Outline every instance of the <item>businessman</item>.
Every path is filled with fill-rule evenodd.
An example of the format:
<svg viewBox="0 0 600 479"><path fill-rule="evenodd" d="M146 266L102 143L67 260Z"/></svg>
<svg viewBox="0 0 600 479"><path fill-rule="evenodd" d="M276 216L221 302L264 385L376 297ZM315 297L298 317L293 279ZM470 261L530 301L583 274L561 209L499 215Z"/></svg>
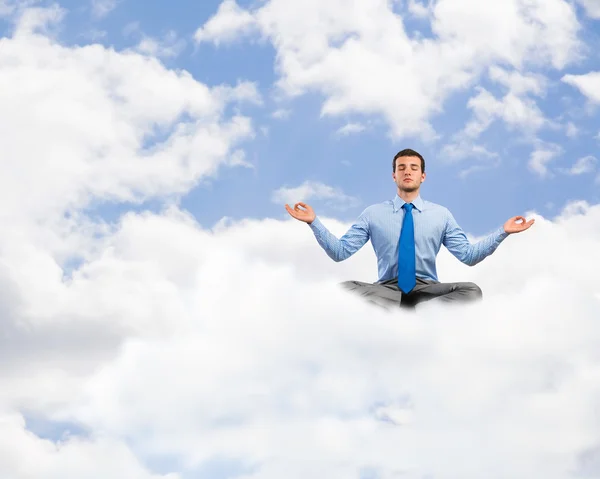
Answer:
<svg viewBox="0 0 600 479"><path fill-rule="evenodd" d="M406 149L397 153L393 159L392 177L397 187L397 193L393 199L366 208L347 232L339 239L324 226L309 205L301 202L295 204L293 209L286 203L285 208L292 217L309 225L319 244L331 259L337 262L347 259L371 240L377 260L379 279L374 283L355 281L342 282L343 287L386 309L402 307L411 308L424 301L467 302L482 299L482 292L479 286L471 282L444 283L437 280L436 259L442 244L460 261L470 266L477 264L493 253L508 235L525 231L533 225L534 219L527 221L523 216L515 216L506 221L504 225L479 242L472 244L447 208L420 198L420 186L426 180L425 161L421 154L411 149Z"/></svg>

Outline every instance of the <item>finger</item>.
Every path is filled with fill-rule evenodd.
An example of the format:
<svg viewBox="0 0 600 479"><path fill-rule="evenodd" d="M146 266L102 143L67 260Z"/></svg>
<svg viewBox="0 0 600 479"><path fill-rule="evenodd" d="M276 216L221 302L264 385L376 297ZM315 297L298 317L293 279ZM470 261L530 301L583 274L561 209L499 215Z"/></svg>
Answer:
<svg viewBox="0 0 600 479"><path fill-rule="evenodd" d="M293 210L286 204L285 207L288 212L292 217L297 218L297 215L295 211Z"/></svg>
<svg viewBox="0 0 600 479"><path fill-rule="evenodd" d="M533 224L534 222L534 220L529 220L531 221L525 222L523 224L522 229L525 230L529 229Z"/></svg>

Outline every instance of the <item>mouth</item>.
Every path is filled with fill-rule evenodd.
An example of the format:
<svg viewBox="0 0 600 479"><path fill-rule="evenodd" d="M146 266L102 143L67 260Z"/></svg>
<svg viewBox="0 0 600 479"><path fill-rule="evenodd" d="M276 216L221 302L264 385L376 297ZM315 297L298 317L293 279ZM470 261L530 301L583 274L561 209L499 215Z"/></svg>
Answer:
<svg viewBox="0 0 600 479"><path fill-rule="evenodd" d="M409 178L407 178L402 181L407 182L408 181L409 182L413 180Z"/></svg>

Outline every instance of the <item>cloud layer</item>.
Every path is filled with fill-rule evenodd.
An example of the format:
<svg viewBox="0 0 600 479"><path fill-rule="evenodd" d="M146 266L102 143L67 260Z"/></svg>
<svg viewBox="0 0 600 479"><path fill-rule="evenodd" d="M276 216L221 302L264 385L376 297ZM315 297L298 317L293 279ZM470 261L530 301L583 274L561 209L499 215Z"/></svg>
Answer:
<svg viewBox="0 0 600 479"><path fill-rule="evenodd" d="M442 280L474 280L484 288L485 303L465 308L441 309L429 303L415 314L383 313L338 289L337 281L353 278L372 281L376 264L367 247L346 263L334 264L319 249L309 229L299 222L274 220L244 221L205 231L176 208L161 214L127 215L114 233L104 239L100 255L82 266L69 281L46 277L45 286L54 293L44 296L8 270L3 279L13 293L5 303L14 314L5 316L5 330L13 331L5 361L3 404L6 442L25 433L18 412L36 415L61 424L77 424L89 439L74 438L57 447L28 435L29 447L40 456L39 464L52 463L62 477L79 477L69 469L74 451L83 448L90 453L76 456L81 472L116 450L131 470L155 457L171 457L171 472L195 471L219 457L235 464L241 477L263 478L320 476L337 477L359 476L360 471L378 471L376 477L391 477L403 470L406 477L477 477L494 470L490 477L576 477L569 472L587 466L579 456L594 449L600 439L595 419L600 370L597 353L600 286L596 278L599 253L600 207L575 203L553 222L539 217L532 231L508 239L496 253L475 268L464 267L444 253L439 260ZM25 469L19 458L1 471L9 476ZM348 226L327 218L322 220L338 234ZM32 477L46 477L44 469L27 462ZM112 477L132 477L115 469Z"/></svg>

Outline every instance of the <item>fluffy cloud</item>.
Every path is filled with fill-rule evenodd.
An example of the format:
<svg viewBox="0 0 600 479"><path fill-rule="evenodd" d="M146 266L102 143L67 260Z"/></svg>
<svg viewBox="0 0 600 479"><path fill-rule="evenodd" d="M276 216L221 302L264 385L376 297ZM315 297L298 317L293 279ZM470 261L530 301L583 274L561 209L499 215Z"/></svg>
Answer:
<svg viewBox="0 0 600 479"><path fill-rule="evenodd" d="M233 41L241 35L251 33L255 25L255 19L250 13L238 6L235 0L224 0L215 15L209 19L204 26L196 30L194 38L197 43L201 43L207 41L211 41L216 45Z"/></svg>
<svg viewBox="0 0 600 479"><path fill-rule="evenodd" d="M597 2L597 0L577 0L580 5L582 5L588 16L595 19L600 19L600 3Z"/></svg>
<svg viewBox="0 0 600 479"><path fill-rule="evenodd" d="M0 80L0 100L4 106L0 119L0 136L2 144L0 185L5 199L0 206L0 216L6 224L54 223L52 232L66 235L73 247L82 232L73 230L82 225L77 217L81 209L103 202L142 202L154 197L168 195L175 197L186 192L203 176L215 173L220 167L239 163L243 158L237 146L254 134L250 119L241 115L230 117L223 114L228 105L248 101L255 102L260 99L253 85L245 83L232 87L226 85L210 88L196 81L187 73L168 70L155 58L128 52L119 52L96 45L68 48L39 33L62 17L61 9L27 9L20 18L13 37L2 39L0 58L3 74ZM12 252L15 257L29 256L25 245ZM55 240L42 233L38 240L49 245ZM5 236L19 237L18 229L10 229ZM92 224L86 233L95 234Z"/></svg>
<svg viewBox="0 0 600 479"><path fill-rule="evenodd" d="M580 175L593 172L596 168L597 160L594 156L589 155L579 159L568 169L564 169L563 171L571 175Z"/></svg>
<svg viewBox="0 0 600 479"><path fill-rule="evenodd" d="M429 18L433 38L412 38L405 21L387 1L359 2L309 0L301 4L287 0L271 0L253 11L242 10L233 0L226 0L215 15L198 32L198 41L231 41L238 34L247 34L250 25L271 41L277 51L278 86L292 97L314 90L326 96L321 112L325 115L343 115L354 113L383 115L395 136L434 136L430 121L431 117L441 112L444 102L450 94L473 85L490 66L502 63L520 71L533 67L547 66L561 69L579 56L578 25L574 7L566 0L513 0L495 3L493 8L477 0L439 0L429 11L421 4L411 2L411 10ZM532 105L513 105L510 109L517 117L523 108L532 111Z"/></svg>
<svg viewBox="0 0 600 479"><path fill-rule="evenodd" d="M592 72L582 75L567 74L561 79L566 83L575 87L593 103L600 103L600 72Z"/></svg>
<svg viewBox="0 0 600 479"><path fill-rule="evenodd" d="M138 22L132 22L125 27L124 32L127 36L134 36L140 39L134 50L140 53L159 58L170 58L177 57L186 48L186 41L178 36L176 32L172 30L167 32L160 38L155 38L147 35L142 31Z"/></svg>
<svg viewBox="0 0 600 479"><path fill-rule="evenodd" d="M72 438L58 444L40 438L24 429L25 423L19 415L0 416L0 474L7 479L34 478L57 479L76 479L84 477L98 479L109 477L139 479L180 479L179 474L152 474L122 442L109 439L88 440L77 438Z"/></svg>
<svg viewBox="0 0 600 479"><path fill-rule="evenodd" d="M140 203L158 196L168 202L187 192L200 179L215 173L219 168L244 162L240 144L253 136L252 120L240 114L233 116L225 115L227 107L260 100L253 84L225 85L211 88L194 80L189 74L166 69L156 58L94 46L67 47L58 43L50 35L65 13L60 7L23 9L16 16L13 36L1 39L0 58L3 73L0 83L0 140L3 152L0 158L0 187L3 192L0 216L5 227L0 242L0 283L3 287L0 314L4 390L0 397L0 415L5 414L1 442L22 444L25 449L18 455L3 447L1 477L118 477L153 477L120 439L75 441L59 446L25 433L18 412L42 410L48 413L78 392L80 380L115 352L127 334L159 334L146 316L149 310L162 305L151 306L143 291L129 290L132 300L127 307L111 296L112 285L102 293L97 282L84 279L70 283L70 274L102 278L105 266L83 272L77 266L107 253L103 238L111 235L112 225L92 220L84 211L103 203ZM155 290L156 299L171 294ZM113 466L105 459L114 454ZM122 270L123 275L140 273Z"/></svg>
<svg viewBox="0 0 600 479"><path fill-rule="evenodd" d="M546 177L549 173L548 165L553 160L563 153L563 148L556 144L552 143L538 142L535 150L531 153L528 165L531 170L541 177Z"/></svg>
<svg viewBox="0 0 600 479"><path fill-rule="evenodd" d="M337 130L337 135L342 136L347 136L358 133L363 132L366 128L364 124L351 122L346 124L342 127Z"/></svg>
<svg viewBox="0 0 600 479"><path fill-rule="evenodd" d="M8 0L0 0L0 17L8 15L12 13L14 7L12 3Z"/></svg>
<svg viewBox="0 0 600 479"><path fill-rule="evenodd" d="M467 106L472 112L472 117L461 131L454 135L453 140L442 148L442 153L449 158L461 160L470 157L475 158L478 163L463 170L459 176L465 177L475 171L499 165L499 156L476 142L480 137L496 120L502 120L513 135L517 133L523 139L535 145L540 143L536 135L539 130L551 124L544 116L534 97L542 96L546 89L546 79L538 74L525 75L515 70L509 71L493 65L488 72L488 78L507 92L500 99L484 87L475 87L476 94L468 100ZM532 159L530 164L535 173L545 174L545 164L554 157L554 153L536 148L532 153Z"/></svg>
<svg viewBox="0 0 600 479"><path fill-rule="evenodd" d="M534 132L542 127L547 122L534 100L525 96L530 93L537 95L541 94L545 88L544 77L523 75L517 72L508 72L494 66L489 73L490 79L501 84L508 89L508 93L500 100L496 99L486 89L480 89L479 94L470 100L468 106L474 110L476 120L467 125L465 133L471 136L478 136L497 117L503 119L506 124L513 129L517 128Z"/></svg>
<svg viewBox="0 0 600 479"><path fill-rule="evenodd" d="M87 371L79 362L86 352L53 347L60 358L62 381L52 375L54 388L69 383L68 393L53 392L43 373L55 369L35 355L25 359L17 349L4 361L8 368L18 359L27 365L28 383L3 380L13 409L25 404L50 420L73 423L118 445L125 437L142 463L161 457L173 457L173 472L193 474L218 457L237 466L241 477L263 478L316 476L347 477L372 469L383 478L404 470L406 477L478 477L501 466L504 474L517 478L539 476L566 479L581 455L600 441L594 421L600 368L596 353L600 332L596 322L600 288L595 278L599 255L600 207L574 203L552 222L538 216L535 227L527 233L507 239L496 253L475 268L464 267L444 252L439 261L442 280L475 280L485 291L484 304L446 311L429 304L413 315L380 312L337 288L336 282L350 278L374 280L375 262L368 246L344 263L334 263L320 250L307 226L292 220L241 221L206 231L176 208L161 214L127 215L114 233L105 239L101 253L82 267L65 283L58 277L46 281L60 293L43 299L43 307L53 312L41 325L33 319L27 320L27 335L52 348L47 331L60 330L66 343L92 339L103 353ZM24 307L41 300L25 283L12 282ZM104 333L119 338L118 347L101 339L91 324L101 322ZM60 326L75 313L84 329L77 332ZM335 233L341 234L349 225L322 218ZM99 461L100 451L86 458L89 462Z"/></svg>
<svg viewBox="0 0 600 479"><path fill-rule="evenodd" d="M354 207L359 203L358 199L345 194L342 190L319 182L310 181L306 181L297 187L291 187L283 186L272 193L272 201L276 203L288 203L292 205L298 201L308 201L312 199L327 200L329 203L342 208Z"/></svg>
<svg viewBox="0 0 600 479"><path fill-rule="evenodd" d="M515 71L510 71L494 66L489 69L488 74L489 79L507 91L503 98L498 98L484 87L476 87L476 94L467 101L467 107L472 111L473 115L462 130L455 135L452 142L444 146L442 152L452 158L463 159L467 157L474 157L488 161L491 158L498 158L495 154L489 152L483 147L475 143L482 134L498 119L502 120L511 132L516 132L530 142L536 143L536 133L542 128L551 124L544 116L533 96L541 96L545 91L547 82L542 75L525 75Z"/></svg>
<svg viewBox="0 0 600 479"><path fill-rule="evenodd" d="M117 0L92 0L92 12L94 16L98 18L102 18L106 16L117 7Z"/></svg>

